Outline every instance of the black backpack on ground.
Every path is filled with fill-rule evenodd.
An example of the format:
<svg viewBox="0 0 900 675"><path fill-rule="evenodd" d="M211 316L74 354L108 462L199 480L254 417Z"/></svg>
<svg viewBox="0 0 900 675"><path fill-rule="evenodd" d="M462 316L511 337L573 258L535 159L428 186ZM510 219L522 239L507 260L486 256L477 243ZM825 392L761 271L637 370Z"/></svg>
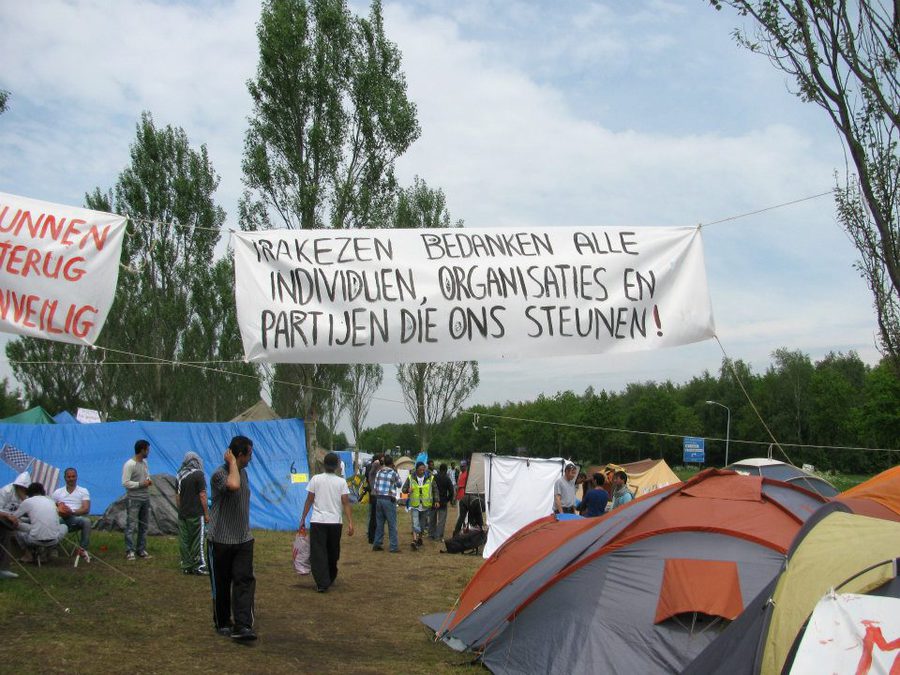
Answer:
<svg viewBox="0 0 900 675"><path fill-rule="evenodd" d="M445 548L447 553L470 553L478 556L480 547L484 545L486 541L486 531L478 529L469 529L451 538L444 541Z"/></svg>

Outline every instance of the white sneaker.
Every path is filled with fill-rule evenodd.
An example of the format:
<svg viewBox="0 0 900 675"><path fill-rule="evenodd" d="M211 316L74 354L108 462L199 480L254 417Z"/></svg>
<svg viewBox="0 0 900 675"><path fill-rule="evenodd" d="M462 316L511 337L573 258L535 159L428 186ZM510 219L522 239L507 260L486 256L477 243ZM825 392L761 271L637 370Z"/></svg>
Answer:
<svg viewBox="0 0 900 675"><path fill-rule="evenodd" d="M0 570L0 579L13 579L18 578L19 575L11 571L7 570Z"/></svg>
<svg viewBox="0 0 900 675"><path fill-rule="evenodd" d="M126 560L132 561L135 560L135 553L132 551L128 551L126 554Z"/></svg>

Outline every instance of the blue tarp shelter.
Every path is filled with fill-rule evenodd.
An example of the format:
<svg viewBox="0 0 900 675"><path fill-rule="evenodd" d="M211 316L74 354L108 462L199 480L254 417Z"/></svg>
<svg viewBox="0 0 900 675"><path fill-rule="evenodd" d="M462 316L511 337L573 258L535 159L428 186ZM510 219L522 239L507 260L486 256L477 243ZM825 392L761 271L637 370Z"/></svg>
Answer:
<svg viewBox="0 0 900 675"><path fill-rule="evenodd" d="M78 420L70 413L64 410L53 416L53 420L58 424L79 424Z"/></svg>
<svg viewBox="0 0 900 675"><path fill-rule="evenodd" d="M233 435L245 435L254 441L254 455L248 471L251 488L251 528L292 530L296 528L305 499L309 473L303 420L284 419L275 421L212 423L151 422L134 421L93 424L50 424L40 425L0 424L0 444L9 443L27 454L63 469L72 465L79 471L79 483L91 492L91 513L98 515L125 492L120 483L123 463L132 456L135 441L144 438L151 443L151 451L148 460L151 473L176 473L186 452L193 451L202 457L208 480L214 470L223 463L223 454ZM15 479L16 472L0 461L0 486Z"/></svg>

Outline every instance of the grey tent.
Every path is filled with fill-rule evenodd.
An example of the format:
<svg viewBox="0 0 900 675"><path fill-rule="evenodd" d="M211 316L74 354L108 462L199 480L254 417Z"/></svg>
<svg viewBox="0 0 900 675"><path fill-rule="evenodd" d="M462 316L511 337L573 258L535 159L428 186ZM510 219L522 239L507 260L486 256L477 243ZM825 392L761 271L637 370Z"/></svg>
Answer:
<svg viewBox="0 0 900 675"><path fill-rule="evenodd" d="M482 566L462 594L453 613L423 618L449 645L481 651L482 662L495 673L558 672L677 672L695 658L780 570L791 541L808 516L826 501L821 496L783 483L710 468L684 484L662 488L598 518L557 521L552 517L543 518L518 531Z"/></svg>
<svg viewBox="0 0 900 675"><path fill-rule="evenodd" d="M746 475L761 476L772 479L787 482L817 492L826 497L833 497L838 494L838 490L827 481L811 473L805 471L793 465L776 460L765 458L748 458L733 463L724 468Z"/></svg>
<svg viewBox="0 0 900 675"><path fill-rule="evenodd" d="M275 420L280 419L279 415L263 400L259 400L256 404L235 416L231 421L232 422L260 421Z"/></svg>
<svg viewBox="0 0 900 675"><path fill-rule="evenodd" d="M175 503L176 487L176 477L170 474L156 474L151 476L152 484L150 488L150 515L148 527L148 535L169 535L178 533L178 515ZM126 496L124 495L109 506L95 526L97 530L115 530L124 531L126 523Z"/></svg>

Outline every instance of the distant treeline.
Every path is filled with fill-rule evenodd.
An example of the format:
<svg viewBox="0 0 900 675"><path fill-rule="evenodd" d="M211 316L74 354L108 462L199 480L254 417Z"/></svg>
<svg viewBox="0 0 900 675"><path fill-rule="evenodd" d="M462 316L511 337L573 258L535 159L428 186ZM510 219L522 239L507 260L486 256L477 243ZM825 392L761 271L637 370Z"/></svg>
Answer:
<svg viewBox="0 0 900 675"><path fill-rule="evenodd" d="M875 473L900 462L900 452L822 447L833 446L900 450L900 384L895 367L885 360L873 368L863 363L855 352L830 354L815 363L803 352L780 349L773 353L773 363L763 374L755 374L745 362L724 360L717 377L707 372L683 384L649 382L629 384L621 393L589 388L581 395L567 391L529 401L477 405L456 416L431 442L431 456L457 459L473 451L493 452L496 434L496 452L538 457L563 456L589 464L629 462L645 458L663 458L671 465L682 464L683 436L706 437L706 466L724 465L727 410L707 400L729 407L731 415L729 460L767 456L771 438L734 377L736 372L769 429L793 464L813 463L817 469L854 473ZM360 449L377 450L398 447L407 454L418 448L413 424L388 424L362 432ZM772 458L786 460L785 455L774 445ZM475 429L474 413L480 413Z"/></svg>

